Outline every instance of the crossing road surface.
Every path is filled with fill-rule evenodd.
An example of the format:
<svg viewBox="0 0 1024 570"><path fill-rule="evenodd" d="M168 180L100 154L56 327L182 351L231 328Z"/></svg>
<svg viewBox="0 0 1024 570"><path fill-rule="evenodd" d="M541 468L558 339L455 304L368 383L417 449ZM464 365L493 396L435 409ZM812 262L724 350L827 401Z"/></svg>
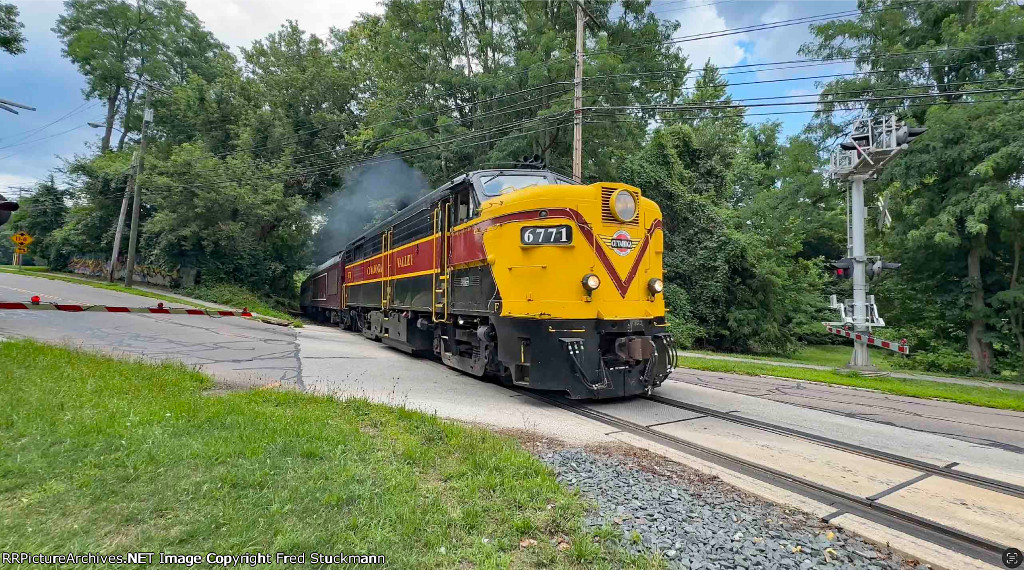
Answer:
<svg viewBox="0 0 1024 570"><path fill-rule="evenodd" d="M49 312L45 311L0 311L0 336L23 336L114 353L159 359L170 358L192 364L232 384L262 384L276 382L318 392L362 396L434 412L444 416L502 426L531 429L544 424L535 417L537 404L523 403L521 416L504 414L509 400L523 400L494 384L476 380L427 360L415 359L353 334L328 327L284 328L235 317L215 318L201 316ZM677 371L659 392L665 396L836 437L856 439L858 444L889 449L920 449L926 440L928 449L948 448L970 455L998 455L995 466L1001 469L1010 461L1024 460L1024 414L896 396L823 384L688 370ZM50 302L152 307L153 299L37 277L0 273L0 301L25 301L35 294Z"/></svg>
<svg viewBox="0 0 1024 570"><path fill-rule="evenodd" d="M71 313L51 311L9 310L0 312L0 336L26 337L84 347L116 354L125 354L155 359L172 358L194 365L233 383L298 383L300 368L294 330L235 317L216 318L203 316L108 313ZM0 272L0 301L27 301L34 295L39 295L42 302L150 307L160 302L154 299L65 282Z"/></svg>

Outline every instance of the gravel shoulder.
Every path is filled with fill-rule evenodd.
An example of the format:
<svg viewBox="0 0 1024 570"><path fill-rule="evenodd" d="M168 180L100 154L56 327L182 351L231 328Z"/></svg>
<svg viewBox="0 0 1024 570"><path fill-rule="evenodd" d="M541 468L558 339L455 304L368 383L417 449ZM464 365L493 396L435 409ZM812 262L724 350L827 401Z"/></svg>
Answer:
<svg viewBox="0 0 1024 570"><path fill-rule="evenodd" d="M619 536L632 553L660 553L669 568L682 570L775 568L801 570L816 568L890 570L928 567L902 558L896 553L872 545L807 513L772 503L741 491L711 475L700 473L643 450L624 446L562 447L548 439L523 442L543 462L553 469L561 483L577 491L594 505L586 520L588 525Z"/></svg>

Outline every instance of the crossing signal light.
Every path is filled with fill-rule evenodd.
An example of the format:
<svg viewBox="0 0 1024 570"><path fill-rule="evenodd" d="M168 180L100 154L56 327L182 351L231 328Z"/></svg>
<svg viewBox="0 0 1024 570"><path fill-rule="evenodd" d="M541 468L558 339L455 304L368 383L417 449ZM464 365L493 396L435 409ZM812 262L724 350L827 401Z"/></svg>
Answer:
<svg viewBox="0 0 1024 570"><path fill-rule="evenodd" d="M913 140L922 135L927 131L927 127L910 127L903 125L896 131L896 144L901 146L904 145L909 145Z"/></svg>
<svg viewBox="0 0 1024 570"><path fill-rule="evenodd" d="M835 269L835 275L837 279L851 279L853 275L853 260L849 258L844 258L840 260L832 263L832 264Z"/></svg>
<svg viewBox="0 0 1024 570"><path fill-rule="evenodd" d="M900 263L890 262L886 262L881 259L879 259L867 266L867 275L869 279L881 276L882 271L899 269L902 265Z"/></svg>

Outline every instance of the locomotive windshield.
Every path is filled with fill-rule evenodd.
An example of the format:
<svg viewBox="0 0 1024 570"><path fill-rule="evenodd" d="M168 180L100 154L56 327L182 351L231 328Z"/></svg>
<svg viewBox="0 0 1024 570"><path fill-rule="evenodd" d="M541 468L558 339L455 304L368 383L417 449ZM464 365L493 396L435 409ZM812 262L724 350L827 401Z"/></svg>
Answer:
<svg viewBox="0 0 1024 570"><path fill-rule="evenodd" d="M497 174L485 175L480 178L480 182L485 196L493 197L509 193L514 191L533 186L558 183L550 174L541 174L495 173Z"/></svg>

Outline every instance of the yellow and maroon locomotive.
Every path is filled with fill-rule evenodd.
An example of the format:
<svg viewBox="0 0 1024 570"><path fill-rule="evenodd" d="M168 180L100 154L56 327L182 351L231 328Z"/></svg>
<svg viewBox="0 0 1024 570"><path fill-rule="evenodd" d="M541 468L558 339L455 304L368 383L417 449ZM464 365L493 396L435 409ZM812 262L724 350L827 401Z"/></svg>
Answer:
<svg viewBox="0 0 1024 570"><path fill-rule="evenodd" d="M476 376L495 375L512 384L533 389L565 391L572 398L609 398L648 393L663 382L673 366L672 341L666 330L662 275L663 238L660 208L634 187L615 183L580 184L540 168L474 171L452 180L351 241L340 253L318 267L302 285L301 304L304 312L408 352L439 357L445 364Z"/></svg>

